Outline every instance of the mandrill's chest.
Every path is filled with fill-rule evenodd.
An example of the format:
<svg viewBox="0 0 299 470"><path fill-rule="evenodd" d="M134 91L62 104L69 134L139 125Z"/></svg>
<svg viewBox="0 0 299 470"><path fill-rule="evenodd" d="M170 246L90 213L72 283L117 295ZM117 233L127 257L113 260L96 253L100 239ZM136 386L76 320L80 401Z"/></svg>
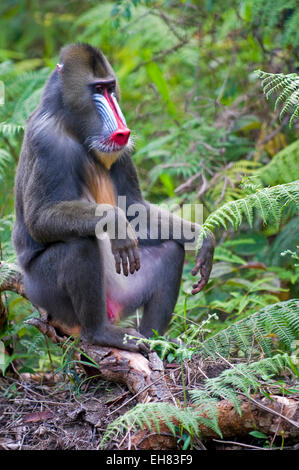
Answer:
<svg viewBox="0 0 299 470"><path fill-rule="evenodd" d="M114 184L111 178L109 170L103 164L99 162L88 162L85 167L85 171L84 180L85 180L84 197L90 201L95 202L98 204L105 204L116 205L116 192Z"/></svg>

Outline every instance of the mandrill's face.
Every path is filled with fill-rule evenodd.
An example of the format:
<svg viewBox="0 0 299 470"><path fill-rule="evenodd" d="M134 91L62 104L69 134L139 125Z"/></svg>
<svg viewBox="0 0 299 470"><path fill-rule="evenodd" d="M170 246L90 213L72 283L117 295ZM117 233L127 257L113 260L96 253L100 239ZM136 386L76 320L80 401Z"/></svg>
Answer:
<svg viewBox="0 0 299 470"><path fill-rule="evenodd" d="M131 131L126 125L126 121L117 101L116 94L116 79L108 79L106 80L101 80L91 85L93 96L93 100L102 122L102 134L100 143L101 147L99 150L109 153L122 150L127 144L129 140Z"/></svg>
<svg viewBox="0 0 299 470"><path fill-rule="evenodd" d="M61 61L57 66L62 82L64 101L69 110L70 119L73 127L79 127L83 143L88 149L93 151L105 166L109 168L125 149L134 147L130 129L127 126L125 118L118 103L119 91L116 79L112 68L105 57L100 51L89 50L79 44L65 48L62 52ZM76 128L76 136L79 133Z"/></svg>

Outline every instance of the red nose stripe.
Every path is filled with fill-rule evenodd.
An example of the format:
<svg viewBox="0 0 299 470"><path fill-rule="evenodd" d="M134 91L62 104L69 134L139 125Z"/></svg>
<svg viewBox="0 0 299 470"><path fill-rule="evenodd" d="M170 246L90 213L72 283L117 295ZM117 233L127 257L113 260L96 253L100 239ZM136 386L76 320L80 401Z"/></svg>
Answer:
<svg viewBox="0 0 299 470"><path fill-rule="evenodd" d="M109 105L112 110L117 122L118 128L118 129L111 134L109 140L117 144L118 145L122 146L126 145L129 139L131 130L126 127L126 126L123 122L118 113L113 101L109 95L109 94L105 88L104 93L104 95L109 104Z"/></svg>

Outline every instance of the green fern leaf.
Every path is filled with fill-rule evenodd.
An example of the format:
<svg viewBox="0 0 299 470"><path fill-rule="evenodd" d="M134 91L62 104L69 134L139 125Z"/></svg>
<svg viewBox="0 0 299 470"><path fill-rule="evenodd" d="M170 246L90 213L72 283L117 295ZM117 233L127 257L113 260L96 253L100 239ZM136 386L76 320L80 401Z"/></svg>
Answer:
<svg viewBox="0 0 299 470"><path fill-rule="evenodd" d="M198 247L201 246L203 238L208 236L209 231L213 231L221 225L226 228L228 220L235 230L242 223L242 214L244 214L250 226L252 226L253 220L253 210L255 209L262 219L264 223L274 226L278 225L280 221L282 211L288 204L293 203L296 211L299 211L299 180L286 184L257 190L256 193L251 194L244 198L236 201L232 201L225 204L208 216L202 227L201 235L199 238ZM231 216L227 216L228 212Z"/></svg>
<svg viewBox="0 0 299 470"><path fill-rule="evenodd" d="M299 114L299 77L296 73L290 74L276 74L264 72L260 70L257 70L258 77L262 79L263 91L267 99L274 94L279 94L275 102L275 110L279 105L283 104L280 114L280 119L282 119L285 114L291 114L290 123L290 127L296 117L297 118Z"/></svg>
<svg viewBox="0 0 299 470"><path fill-rule="evenodd" d="M262 351L271 356L273 349L273 336L278 339L281 344L291 352L292 344L299 336L299 300L294 299L287 301L265 306L264 308L252 315L237 322L207 339L201 344L200 348L205 355L215 357L219 354L228 357L239 349L249 354L255 344L259 346Z"/></svg>

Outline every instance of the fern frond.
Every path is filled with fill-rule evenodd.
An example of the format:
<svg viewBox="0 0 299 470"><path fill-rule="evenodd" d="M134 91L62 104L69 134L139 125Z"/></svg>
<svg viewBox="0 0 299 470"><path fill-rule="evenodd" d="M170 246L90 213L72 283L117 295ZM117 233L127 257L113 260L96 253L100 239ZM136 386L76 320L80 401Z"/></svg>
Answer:
<svg viewBox="0 0 299 470"><path fill-rule="evenodd" d="M5 176L5 172L8 165L12 162L13 162L13 159L10 153L3 149L0 149L0 182Z"/></svg>
<svg viewBox="0 0 299 470"><path fill-rule="evenodd" d="M261 181L265 185L269 185L271 186L279 184L288 183L299 179L299 140L297 140L286 147L274 156L274 157L268 164L257 170L253 178L254 180Z"/></svg>
<svg viewBox="0 0 299 470"><path fill-rule="evenodd" d="M241 413L240 400L237 393L242 393L249 397L251 393L257 392L261 387L261 379L268 382L274 374L275 376L290 366L291 360L287 354L279 354L270 358L266 358L249 364L245 363L232 365L232 368L223 371L219 376L210 379L206 379L203 389L199 390L192 390L189 392L193 402L201 404L206 400L211 398L218 399L227 399L235 406L239 413Z"/></svg>
<svg viewBox="0 0 299 470"><path fill-rule="evenodd" d="M260 189L244 198L234 201L229 202L225 204L208 216L202 227L201 235L198 244L200 248L203 238L207 237L209 232L215 230L215 228L221 226L227 229L229 225L233 226L235 230L240 226L244 218L249 224L251 228L253 224L253 210L255 209L262 219L265 224L276 226L279 224L284 207L290 203L294 203L295 209L299 212L299 180L291 183Z"/></svg>
<svg viewBox="0 0 299 470"><path fill-rule="evenodd" d="M291 114L290 125L291 126L295 118L299 117L299 77L296 73L290 74L276 74L264 72L260 70L257 70L258 77L262 79L263 92L267 99L273 94L279 94L275 102L275 110L279 105L283 105L280 114L280 119L282 119L285 114Z"/></svg>
<svg viewBox="0 0 299 470"><path fill-rule="evenodd" d="M237 199L242 196L242 191L239 184L244 176L249 177L255 175L257 168L261 164L258 162L254 162L246 160L239 160L236 162L231 162L228 164L213 176L213 180L214 182L211 188L207 191L208 196L212 201L227 202Z"/></svg>
<svg viewBox="0 0 299 470"><path fill-rule="evenodd" d="M299 300L294 299L283 302L268 305L248 318L245 318L233 324L224 330L217 333L203 342L200 348L205 355L214 357L218 354L228 357L237 350L241 350L248 355L254 346L259 346L266 355L271 356L273 348L273 339L278 340L287 350L291 351L292 344L299 336Z"/></svg>
<svg viewBox="0 0 299 470"><path fill-rule="evenodd" d="M217 400L210 399L205 401L205 406L195 409L191 407L183 408L177 407L169 403L155 403L139 404L117 419L108 426L102 440L101 445L102 448L106 442L116 438L121 433L127 432L129 430L134 432L138 429L148 428L151 431L154 427L159 434L161 423L165 424L172 434L177 436L179 428L191 435L198 435L198 427L200 422L209 427L221 436L221 433L218 424L218 411L215 405Z"/></svg>
<svg viewBox="0 0 299 470"><path fill-rule="evenodd" d="M287 50L288 46L292 48L292 50L297 51L299 44L299 33L298 29L299 17L298 0L275 1L271 0L254 0L254 2L250 2L252 10L251 11L251 19L254 25L259 27L263 31L264 37L272 36L276 37L279 33L279 41L283 50Z"/></svg>
<svg viewBox="0 0 299 470"><path fill-rule="evenodd" d="M1 124L0 122L0 134L4 135L6 137L10 137L15 135L19 133L24 130L24 126L11 123L2 122Z"/></svg>
<svg viewBox="0 0 299 470"><path fill-rule="evenodd" d="M161 423L165 424L175 437L180 429L192 436L198 435L200 423L212 429L221 436L218 420L218 413L217 402L222 399L230 401L241 414L241 403L238 393L243 393L247 396L261 388L261 381L270 381L272 376L278 374L291 365L291 358L286 354L281 354L273 357L264 359L250 364L237 364L221 373L217 378L206 379L202 389L189 391L192 401L197 407L180 408L168 403L155 403L139 404L134 408L118 418L108 426L101 442L102 449L108 441L116 438L120 433L147 428L151 431L154 427L159 434Z"/></svg>
<svg viewBox="0 0 299 470"><path fill-rule="evenodd" d="M15 274L19 274L20 271L17 265L13 263L5 262L1 262L0 260L0 286L6 282L8 278L15 275Z"/></svg>

